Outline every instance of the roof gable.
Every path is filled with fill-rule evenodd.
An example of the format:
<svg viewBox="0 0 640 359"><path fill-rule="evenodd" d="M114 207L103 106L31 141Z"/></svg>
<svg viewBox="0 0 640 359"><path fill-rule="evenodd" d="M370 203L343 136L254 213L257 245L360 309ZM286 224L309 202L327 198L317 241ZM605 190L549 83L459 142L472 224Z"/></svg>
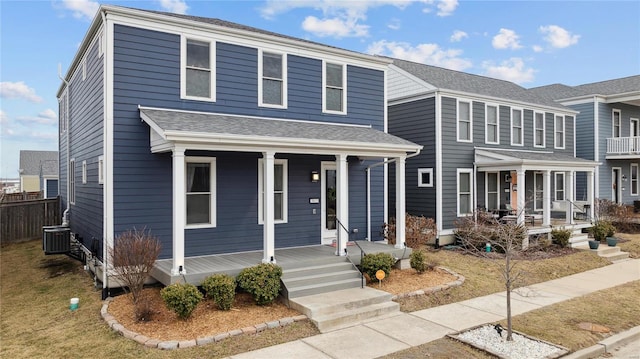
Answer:
<svg viewBox="0 0 640 359"><path fill-rule="evenodd" d="M44 151L22 150L20 152L20 175L32 175L39 176L42 168L42 175L49 176L58 176L58 151Z"/></svg>

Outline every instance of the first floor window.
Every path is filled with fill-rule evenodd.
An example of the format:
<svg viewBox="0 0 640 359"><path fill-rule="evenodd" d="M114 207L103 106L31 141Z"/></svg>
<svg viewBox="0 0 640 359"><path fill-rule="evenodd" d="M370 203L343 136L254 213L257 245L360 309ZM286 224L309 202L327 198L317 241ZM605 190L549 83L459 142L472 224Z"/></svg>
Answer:
<svg viewBox="0 0 640 359"><path fill-rule="evenodd" d="M555 174L555 200L557 201L561 201L565 199L565 188L564 173L562 172L558 172L556 173Z"/></svg>
<svg viewBox="0 0 640 359"><path fill-rule="evenodd" d="M632 163L630 167L630 171L631 183L630 182L631 190L631 195L638 195L639 193L639 189L638 184L639 186L638 179L638 168L639 168L637 163Z"/></svg>
<svg viewBox="0 0 640 359"><path fill-rule="evenodd" d="M69 192L68 194L70 203L75 203L75 159L71 159L69 163L68 179L69 187Z"/></svg>
<svg viewBox="0 0 640 359"><path fill-rule="evenodd" d="M466 216L472 214L472 169L458 169L457 178L457 211L458 216Z"/></svg>
<svg viewBox="0 0 640 359"><path fill-rule="evenodd" d="M186 222L187 226L208 226L215 225L215 158L193 158L187 158L186 169Z"/></svg>
<svg viewBox="0 0 640 359"><path fill-rule="evenodd" d="M534 186L535 190L534 195L534 210L543 210L544 185L544 180L543 173L539 172L535 172L534 177Z"/></svg>
<svg viewBox="0 0 640 359"><path fill-rule="evenodd" d="M275 223L286 223L287 219L288 185L287 186L288 171L287 160L283 159L274 159L274 217ZM259 208L258 207L259 217L259 222L261 225L264 221L263 205L264 197L264 160L259 158L258 165Z"/></svg>
<svg viewBox="0 0 640 359"><path fill-rule="evenodd" d="M419 168L418 171L418 187L433 187L433 169L431 168Z"/></svg>

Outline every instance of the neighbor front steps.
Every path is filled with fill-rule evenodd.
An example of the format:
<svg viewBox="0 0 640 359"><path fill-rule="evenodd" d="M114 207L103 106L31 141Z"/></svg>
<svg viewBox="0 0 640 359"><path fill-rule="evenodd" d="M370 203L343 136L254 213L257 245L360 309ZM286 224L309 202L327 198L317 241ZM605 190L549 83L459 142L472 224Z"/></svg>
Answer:
<svg viewBox="0 0 640 359"><path fill-rule="evenodd" d="M306 315L317 327L322 334L331 331L360 324L369 319L400 314L400 307L398 303L392 301L392 294L368 287L363 288L354 288L295 298L290 298L289 303L292 308Z"/></svg>
<svg viewBox="0 0 640 359"><path fill-rule="evenodd" d="M299 297L325 293L343 289L354 288L360 288L362 285L362 278L360 272L344 257L337 256L335 257L326 257L314 262L307 262L296 267L283 267L283 274L281 279L283 284L282 293L285 300Z"/></svg>
<svg viewBox="0 0 640 359"><path fill-rule="evenodd" d="M596 251L599 256L607 259L612 262L615 262L628 259L630 253L621 251L619 247L616 246L614 247L607 246L606 243L600 243L599 247L595 250L591 250L588 245L581 245L574 248L583 250L587 250Z"/></svg>
<svg viewBox="0 0 640 359"><path fill-rule="evenodd" d="M586 245L588 248L588 234L582 232L582 228L574 228L572 232L571 236L569 239L569 244L571 248L577 248Z"/></svg>

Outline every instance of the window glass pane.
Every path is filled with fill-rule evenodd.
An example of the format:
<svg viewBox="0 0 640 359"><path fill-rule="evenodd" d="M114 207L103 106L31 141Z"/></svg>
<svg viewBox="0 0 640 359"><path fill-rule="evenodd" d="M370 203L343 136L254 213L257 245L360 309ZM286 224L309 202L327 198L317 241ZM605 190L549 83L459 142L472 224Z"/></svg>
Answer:
<svg viewBox="0 0 640 359"><path fill-rule="evenodd" d="M263 79L263 103L281 105L282 103L282 82L277 80Z"/></svg>
<svg viewBox="0 0 640 359"><path fill-rule="evenodd" d="M459 120L464 121L470 121L469 110L470 112L469 108L470 104L465 102L459 102L458 111L459 109L459 114L458 116Z"/></svg>
<svg viewBox="0 0 640 359"><path fill-rule="evenodd" d="M460 213L471 213L471 207L470 200L471 198L469 194L461 194L460 197Z"/></svg>
<svg viewBox="0 0 640 359"><path fill-rule="evenodd" d="M187 200L187 224L193 224L210 223L210 194L188 194L186 198Z"/></svg>
<svg viewBox="0 0 640 359"><path fill-rule="evenodd" d="M187 79L186 80L186 93L188 96L205 97L210 97L210 72L201 70L187 69L186 72Z"/></svg>
<svg viewBox="0 0 640 359"><path fill-rule="evenodd" d="M470 192L470 174L468 173L461 173L459 174L460 178L460 185L459 192L466 193Z"/></svg>
<svg viewBox="0 0 640 359"><path fill-rule="evenodd" d="M202 192L210 192L210 169L208 163L187 163L187 193Z"/></svg>
<svg viewBox="0 0 640 359"><path fill-rule="evenodd" d="M278 79L282 79L282 55L263 53L263 76L266 77Z"/></svg>
<svg viewBox="0 0 640 359"><path fill-rule="evenodd" d="M275 193L274 196L274 219L277 220L283 220L283 193Z"/></svg>
<svg viewBox="0 0 640 359"><path fill-rule="evenodd" d="M461 140L469 140L470 138L470 124L467 122L460 122L459 126L461 127L459 129L460 133L459 135Z"/></svg>
<svg viewBox="0 0 640 359"><path fill-rule="evenodd" d="M426 185L431 183L430 174L429 172L422 172L421 175L421 183Z"/></svg>
<svg viewBox="0 0 640 359"><path fill-rule="evenodd" d="M487 122L490 124L497 124L497 108L492 106L488 106L490 107L487 107Z"/></svg>
<svg viewBox="0 0 640 359"><path fill-rule="evenodd" d="M343 79L342 77L343 73L342 69L342 65L332 64L326 64L326 86L337 87L343 88Z"/></svg>
<svg viewBox="0 0 640 359"><path fill-rule="evenodd" d="M341 89L327 88L326 91L326 106L327 110L338 111L343 111L342 100L342 93L343 93Z"/></svg>
<svg viewBox="0 0 640 359"><path fill-rule="evenodd" d="M187 66L191 67L195 67L207 69L210 69L209 48L209 43L197 41L189 40L187 42Z"/></svg>
<svg viewBox="0 0 640 359"><path fill-rule="evenodd" d="M497 177L498 177L496 173L489 173L487 176L487 184L489 191L495 191L497 187Z"/></svg>
<svg viewBox="0 0 640 359"><path fill-rule="evenodd" d="M274 165L274 191L283 191L283 165L281 164L278 164Z"/></svg>

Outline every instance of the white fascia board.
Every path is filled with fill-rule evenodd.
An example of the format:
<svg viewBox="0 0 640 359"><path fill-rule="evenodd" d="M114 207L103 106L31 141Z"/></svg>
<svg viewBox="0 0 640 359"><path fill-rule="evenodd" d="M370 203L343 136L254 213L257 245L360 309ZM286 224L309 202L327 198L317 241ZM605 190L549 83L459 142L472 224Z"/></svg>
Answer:
<svg viewBox="0 0 640 359"><path fill-rule="evenodd" d="M564 115L576 115L580 112L569 108L557 107L509 99L498 97L490 96L474 93L468 93L468 92L443 89L440 94L443 96L458 98L456 97L465 97L477 102L490 102L505 106L524 108L530 110L545 112L561 113Z"/></svg>
<svg viewBox="0 0 640 359"><path fill-rule="evenodd" d="M186 34L190 32L201 35L205 34L209 36L215 35L217 41L226 42L256 48L272 49L311 58L322 58L334 61L344 61L348 59L349 64L382 70L387 67L391 60L384 58L332 47L325 45L284 37L237 29L181 18L139 10L108 5L102 5L101 9L106 12L108 16L113 17L114 21L132 26L158 30L165 32Z"/></svg>
<svg viewBox="0 0 640 359"><path fill-rule="evenodd" d="M640 91L633 91L635 92L624 93L606 96L603 97L607 100L604 102L609 103L628 102L635 101L640 101Z"/></svg>
<svg viewBox="0 0 640 359"><path fill-rule="evenodd" d="M606 98L604 96L600 95L589 95L587 96L583 96L571 98L557 100L557 102L561 103L563 105L568 106L577 105L594 102L594 99L597 99L602 102L606 102Z"/></svg>

